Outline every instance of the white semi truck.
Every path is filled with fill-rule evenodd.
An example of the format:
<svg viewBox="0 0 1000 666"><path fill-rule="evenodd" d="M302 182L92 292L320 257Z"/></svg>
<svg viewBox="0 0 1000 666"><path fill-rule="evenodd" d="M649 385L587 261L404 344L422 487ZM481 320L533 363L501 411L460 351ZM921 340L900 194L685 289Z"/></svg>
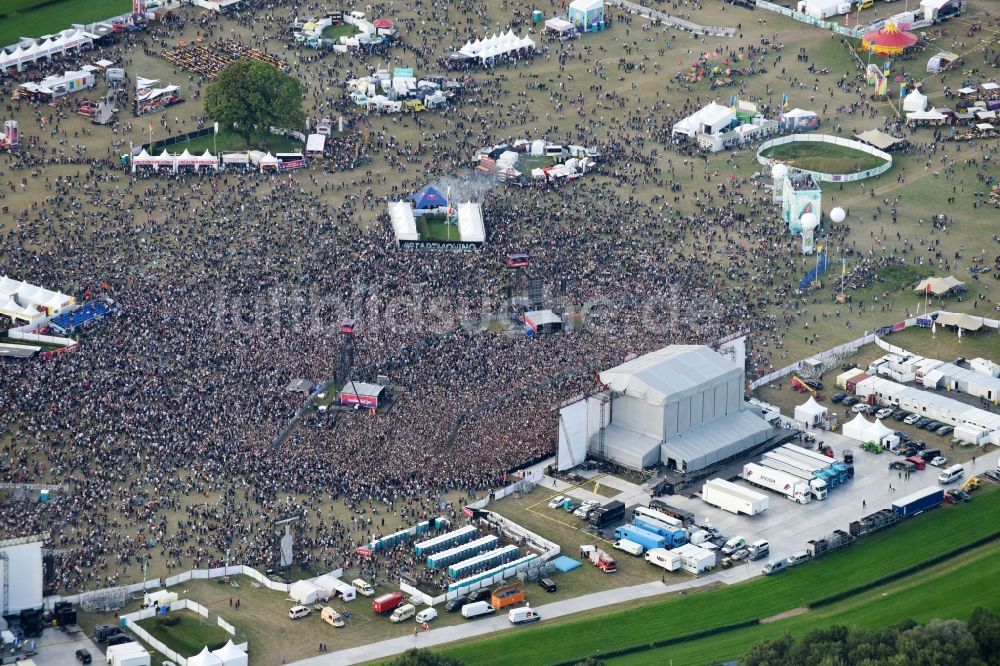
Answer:
<svg viewBox="0 0 1000 666"><path fill-rule="evenodd" d="M781 494L789 499L802 504L809 503L812 499L812 493L807 482L797 477L782 471L762 466L755 463L747 463L743 469L742 478L753 485Z"/></svg>
<svg viewBox="0 0 1000 666"><path fill-rule="evenodd" d="M720 478L708 480L703 486L701 497L704 502L735 514L743 513L751 516L759 514L768 508L768 497L751 489L745 488Z"/></svg>

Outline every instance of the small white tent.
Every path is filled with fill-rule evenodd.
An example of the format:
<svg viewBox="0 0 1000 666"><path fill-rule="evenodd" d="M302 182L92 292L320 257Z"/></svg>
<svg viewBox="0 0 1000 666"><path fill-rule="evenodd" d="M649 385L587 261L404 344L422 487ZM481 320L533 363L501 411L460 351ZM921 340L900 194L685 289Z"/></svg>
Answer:
<svg viewBox="0 0 1000 666"><path fill-rule="evenodd" d="M230 640L223 647L213 651L212 654L220 660L222 666L248 666L248 654L242 650ZM188 663L191 663L189 659Z"/></svg>
<svg viewBox="0 0 1000 666"><path fill-rule="evenodd" d="M199 654L187 659L187 666L223 666L223 663L221 659L210 651L206 645Z"/></svg>
<svg viewBox="0 0 1000 666"><path fill-rule="evenodd" d="M292 584L289 590L290 597L302 605L315 603L319 599L327 596L324 590L308 580L301 580Z"/></svg>
<svg viewBox="0 0 1000 666"><path fill-rule="evenodd" d="M915 89L908 94L907 94L902 103L903 112L908 113L919 112L923 112L927 109L928 98L919 89Z"/></svg>
<svg viewBox="0 0 1000 666"><path fill-rule="evenodd" d="M869 441L866 437L866 433L872 424L859 413L854 419L843 425L842 434L846 437L859 441Z"/></svg>
<svg viewBox="0 0 1000 666"><path fill-rule="evenodd" d="M815 400L811 395L810 398L804 404L796 406L794 410L794 416L795 420L803 422L808 426L814 426L822 422L827 413L827 408L819 404Z"/></svg>
<svg viewBox="0 0 1000 666"><path fill-rule="evenodd" d="M878 418L874 423L870 424L865 433L864 441L871 441L876 442L888 448L895 448L899 444L899 439L893 430L885 426Z"/></svg>

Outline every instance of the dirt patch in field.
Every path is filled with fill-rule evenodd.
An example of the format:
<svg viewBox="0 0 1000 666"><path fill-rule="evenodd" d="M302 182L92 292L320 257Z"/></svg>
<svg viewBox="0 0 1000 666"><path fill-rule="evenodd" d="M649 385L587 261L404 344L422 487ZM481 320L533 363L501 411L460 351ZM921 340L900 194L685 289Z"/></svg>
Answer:
<svg viewBox="0 0 1000 666"><path fill-rule="evenodd" d="M791 609L760 620L760 624L768 624L807 613L810 609L806 607L800 607Z"/></svg>

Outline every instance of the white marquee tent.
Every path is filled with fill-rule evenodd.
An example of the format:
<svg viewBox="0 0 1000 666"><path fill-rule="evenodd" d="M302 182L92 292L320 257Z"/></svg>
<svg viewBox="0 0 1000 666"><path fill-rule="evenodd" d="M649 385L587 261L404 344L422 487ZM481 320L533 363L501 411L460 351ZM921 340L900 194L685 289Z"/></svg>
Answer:
<svg viewBox="0 0 1000 666"><path fill-rule="evenodd" d="M15 67L19 72L25 64L36 62L40 59L62 54L73 49L80 49L86 46L92 46L95 35L80 29L71 28L62 31L49 38L38 40L25 40L15 49L11 52L0 50L0 73L6 72L10 68Z"/></svg>
<svg viewBox="0 0 1000 666"><path fill-rule="evenodd" d="M810 396L810 398L804 403L795 407L794 412L794 416L795 420L803 422L810 426L814 426L822 422L828 411L827 408L821 405L815 401L814 397Z"/></svg>
<svg viewBox="0 0 1000 666"><path fill-rule="evenodd" d="M304 605L313 603L322 598L328 596L325 590L308 580L301 580L292 584L289 589L289 596L299 603Z"/></svg>
<svg viewBox="0 0 1000 666"><path fill-rule="evenodd" d="M735 112L728 107L723 106L713 101L695 113L674 124L672 128L672 134L683 134L692 138L701 133L716 134L729 126L735 118Z"/></svg>
<svg viewBox="0 0 1000 666"><path fill-rule="evenodd" d="M212 651L213 655L220 660L222 666L248 666L248 654L238 647L230 640L222 648ZM188 664L192 663L189 659Z"/></svg>
<svg viewBox="0 0 1000 666"><path fill-rule="evenodd" d="M58 314L76 302L72 297L66 294L52 291L21 281L2 276L0 280L0 314L5 315L13 319L30 322L43 316L46 312L50 315Z"/></svg>
<svg viewBox="0 0 1000 666"><path fill-rule="evenodd" d="M223 666L224 662L217 656L210 651L206 645L200 653L187 659L187 666Z"/></svg>
<svg viewBox="0 0 1000 666"><path fill-rule="evenodd" d="M511 29L505 34L499 35L495 34L482 40L468 41L457 52L468 57L477 58L484 62L491 59L503 56L524 49L535 49L536 44L527 34L521 38L517 37Z"/></svg>
<svg viewBox="0 0 1000 666"><path fill-rule="evenodd" d="M459 204L457 211L458 215L458 224L459 236L463 242L476 243L481 243L485 241L485 233L481 207L480 203L470 202Z"/></svg>
<svg viewBox="0 0 1000 666"><path fill-rule="evenodd" d="M846 437L859 441L867 441L865 438L865 433L872 424L859 413L855 418L843 425L842 430L842 434Z"/></svg>
<svg viewBox="0 0 1000 666"><path fill-rule="evenodd" d="M418 241L420 238L418 233L412 208L408 202L404 201L395 201L388 205L391 224L397 241Z"/></svg>
<svg viewBox="0 0 1000 666"><path fill-rule="evenodd" d="M904 97L902 107L904 112L908 113L919 112L923 112L927 109L928 98L919 89L915 89Z"/></svg>
<svg viewBox="0 0 1000 666"><path fill-rule="evenodd" d="M331 598L340 593L344 601L350 601L356 599L356 589L351 585L342 580L331 572L313 579L313 583L320 588Z"/></svg>

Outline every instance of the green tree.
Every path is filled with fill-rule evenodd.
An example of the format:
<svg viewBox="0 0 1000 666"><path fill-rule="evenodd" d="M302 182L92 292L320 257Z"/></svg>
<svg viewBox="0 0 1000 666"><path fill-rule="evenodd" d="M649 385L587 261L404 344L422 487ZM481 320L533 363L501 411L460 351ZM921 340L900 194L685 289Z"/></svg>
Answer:
<svg viewBox="0 0 1000 666"><path fill-rule="evenodd" d="M888 662L894 666L941 666L946 665L983 666L984 662L979 658L979 646L964 622L956 620L943 620L935 619L921 627L917 627L901 633L897 645L899 652Z"/></svg>
<svg viewBox="0 0 1000 666"><path fill-rule="evenodd" d="M253 138L266 135L270 126L297 130L305 124L305 116L302 106L303 89L298 80L269 64L257 61L236 61L227 66L207 89L205 95L205 109L208 116L219 123L222 128L232 129L250 142Z"/></svg>
<svg viewBox="0 0 1000 666"><path fill-rule="evenodd" d="M453 658L440 656L427 650L414 649L409 650L405 653L391 662L391 666L464 666L463 662Z"/></svg>
<svg viewBox="0 0 1000 666"><path fill-rule="evenodd" d="M992 666L1000 665L1000 618L990 610L982 607L978 607L971 613L968 623L968 628L978 644L981 658Z"/></svg>

